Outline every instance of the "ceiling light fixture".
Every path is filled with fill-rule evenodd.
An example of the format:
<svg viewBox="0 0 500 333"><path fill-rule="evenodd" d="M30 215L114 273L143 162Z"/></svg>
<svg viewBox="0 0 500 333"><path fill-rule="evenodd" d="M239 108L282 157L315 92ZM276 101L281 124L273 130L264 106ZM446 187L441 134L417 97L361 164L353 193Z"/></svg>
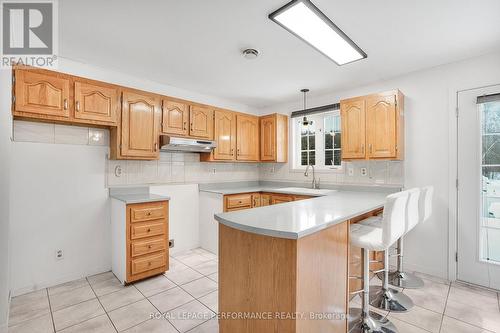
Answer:
<svg viewBox="0 0 500 333"><path fill-rule="evenodd" d="M293 0L269 15L270 19L284 28L310 45L339 65L343 65L352 62L366 58L367 54L359 47L339 28L309 0Z"/></svg>

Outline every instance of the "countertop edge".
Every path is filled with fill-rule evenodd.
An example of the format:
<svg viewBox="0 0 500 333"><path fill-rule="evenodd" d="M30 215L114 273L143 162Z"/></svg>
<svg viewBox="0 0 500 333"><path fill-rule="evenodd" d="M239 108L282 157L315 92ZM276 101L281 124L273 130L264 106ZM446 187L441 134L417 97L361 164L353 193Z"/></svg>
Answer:
<svg viewBox="0 0 500 333"><path fill-rule="evenodd" d="M359 216L364 214L385 207L382 203L381 205L376 205L358 212L350 214L323 224L300 232L290 232L266 229L259 228L251 226L242 225L238 223L228 220L216 214L213 217L220 223L226 226L242 231L260 235L273 237L278 238L297 240L303 238L307 236L321 231L327 228L349 220L354 217Z"/></svg>

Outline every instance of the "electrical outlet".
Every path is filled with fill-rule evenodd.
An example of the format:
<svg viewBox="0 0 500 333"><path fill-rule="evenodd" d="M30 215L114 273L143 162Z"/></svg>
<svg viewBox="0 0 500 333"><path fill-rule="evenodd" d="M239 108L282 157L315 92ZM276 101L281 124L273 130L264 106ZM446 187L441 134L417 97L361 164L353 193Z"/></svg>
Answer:
<svg viewBox="0 0 500 333"><path fill-rule="evenodd" d="M216 172L216 168L213 168L212 170L213 174L216 174L217 170Z"/></svg>
<svg viewBox="0 0 500 333"><path fill-rule="evenodd" d="M367 176L367 168L364 167L360 169L360 172L362 176Z"/></svg>
<svg viewBox="0 0 500 333"><path fill-rule="evenodd" d="M56 260L62 260L64 257L63 250L56 250L55 254Z"/></svg>
<svg viewBox="0 0 500 333"><path fill-rule="evenodd" d="M354 176L354 168L348 168L348 175L350 176Z"/></svg>

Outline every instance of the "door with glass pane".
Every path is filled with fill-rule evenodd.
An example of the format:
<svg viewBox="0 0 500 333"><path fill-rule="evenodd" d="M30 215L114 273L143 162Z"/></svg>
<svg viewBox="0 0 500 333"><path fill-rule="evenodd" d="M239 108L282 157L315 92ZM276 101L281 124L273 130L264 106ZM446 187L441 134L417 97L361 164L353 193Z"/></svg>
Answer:
<svg viewBox="0 0 500 333"><path fill-rule="evenodd" d="M458 280L493 288L500 289L500 86L471 90L459 93L458 105L459 109L458 128L458 261Z"/></svg>

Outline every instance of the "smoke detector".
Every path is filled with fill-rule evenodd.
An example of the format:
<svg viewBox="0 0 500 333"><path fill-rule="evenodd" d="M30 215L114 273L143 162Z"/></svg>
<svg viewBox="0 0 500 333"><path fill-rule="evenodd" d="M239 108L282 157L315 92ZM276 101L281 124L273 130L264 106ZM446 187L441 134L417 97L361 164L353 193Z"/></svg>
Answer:
<svg viewBox="0 0 500 333"><path fill-rule="evenodd" d="M255 49L251 48L249 48L242 51L242 53L243 57L246 59L252 60L257 58L259 54L259 51Z"/></svg>

